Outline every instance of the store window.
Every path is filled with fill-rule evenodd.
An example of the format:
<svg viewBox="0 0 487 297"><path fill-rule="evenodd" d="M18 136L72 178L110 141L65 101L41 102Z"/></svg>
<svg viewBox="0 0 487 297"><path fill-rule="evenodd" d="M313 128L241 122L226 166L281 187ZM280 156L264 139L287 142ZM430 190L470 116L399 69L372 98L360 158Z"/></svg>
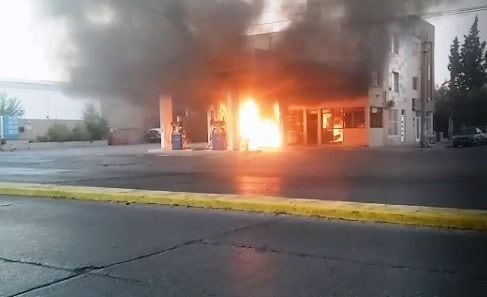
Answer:
<svg viewBox="0 0 487 297"><path fill-rule="evenodd" d="M370 110L370 128L383 128L383 108L379 107L371 107Z"/></svg>
<svg viewBox="0 0 487 297"><path fill-rule="evenodd" d="M365 114L363 106L358 108L344 108L344 128L365 128Z"/></svg>
<svg viewBox="0 0 487 297"><path fill-rule="evenodd" d="M332 109L322 109L322 144L342 143L344 139L344 135L343 130L344 123L343 118L344 120L343 110L339 108Z"/></svg>
<svg viewBox="0 0 487 297"><path fill-rule="evenodd" d="M398 120L398 110L396 109L390 109L388 113L388 135L394 136L398 135L399 129L398 130L399 125Z"/></svg>

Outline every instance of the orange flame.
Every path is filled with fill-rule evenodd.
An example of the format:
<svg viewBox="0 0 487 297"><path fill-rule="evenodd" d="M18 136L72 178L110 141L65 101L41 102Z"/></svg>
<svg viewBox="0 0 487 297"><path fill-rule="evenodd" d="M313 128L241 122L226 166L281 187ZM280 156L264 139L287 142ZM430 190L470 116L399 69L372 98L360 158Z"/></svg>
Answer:
<svg viewBox="0 0 487 297"><path fill-rule="evenodd" d="M273 115L265 117L261 115L259 107L253 99L249 98L240 104L239 121L239 126L241 142L246 149L255 150L267 148L277 148L281 146L282 140L280 126L280 115L279 106L276 102L273 107Z"/></svg>

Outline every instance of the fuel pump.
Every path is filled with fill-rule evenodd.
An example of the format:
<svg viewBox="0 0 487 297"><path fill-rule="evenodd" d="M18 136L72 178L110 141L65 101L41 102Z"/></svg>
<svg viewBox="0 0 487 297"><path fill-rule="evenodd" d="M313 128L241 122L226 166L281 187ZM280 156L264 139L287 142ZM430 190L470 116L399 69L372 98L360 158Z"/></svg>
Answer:
<svg viewBox="0 0 487 297"><path fill-rule="evenodd" d="M227 135L225 129L225 122L224 120L218 121L215 120L211 122L211 146L213 150L226 150L227 148Z"/></svg>
<svg viewBox="0 0 487 297"><path fill-rule="evenodd" d="M178 115L177 120L177 121L172 123L171 139L172 149L175 150L183 150L185 147L185 140L186 142L185 132L183 128L183 123L182 119Z"/></svg>

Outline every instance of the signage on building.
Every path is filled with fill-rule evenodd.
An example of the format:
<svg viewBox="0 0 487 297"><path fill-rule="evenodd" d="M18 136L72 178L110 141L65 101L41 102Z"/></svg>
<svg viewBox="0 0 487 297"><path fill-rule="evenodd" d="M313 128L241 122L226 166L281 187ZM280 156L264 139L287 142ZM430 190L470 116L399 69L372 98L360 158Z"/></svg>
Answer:
<svg viewBox="0 0 487 297"><path fill-rule="evenodd" d="M7 116L0 116L0 139L9 140L14 140L18 139L19 135L19 121L17 117Z"/></svg>

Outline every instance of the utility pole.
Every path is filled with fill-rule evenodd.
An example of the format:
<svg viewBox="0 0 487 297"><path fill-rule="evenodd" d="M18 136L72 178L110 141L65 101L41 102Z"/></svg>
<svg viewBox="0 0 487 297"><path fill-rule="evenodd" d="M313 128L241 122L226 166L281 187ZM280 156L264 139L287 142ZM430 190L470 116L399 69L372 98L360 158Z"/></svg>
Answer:
<svg viewBox="0 0 487 297"><path fill-rule="evenodd" d="M421 148L428 148L428 143L426 137L426 102L428 97L432 95L431 83L429 77L431 74L432 69L430 69L432 60L431 56L432 54L432 42L426 41L422 41L421 60L421 131L420 140Z"/></svg>

